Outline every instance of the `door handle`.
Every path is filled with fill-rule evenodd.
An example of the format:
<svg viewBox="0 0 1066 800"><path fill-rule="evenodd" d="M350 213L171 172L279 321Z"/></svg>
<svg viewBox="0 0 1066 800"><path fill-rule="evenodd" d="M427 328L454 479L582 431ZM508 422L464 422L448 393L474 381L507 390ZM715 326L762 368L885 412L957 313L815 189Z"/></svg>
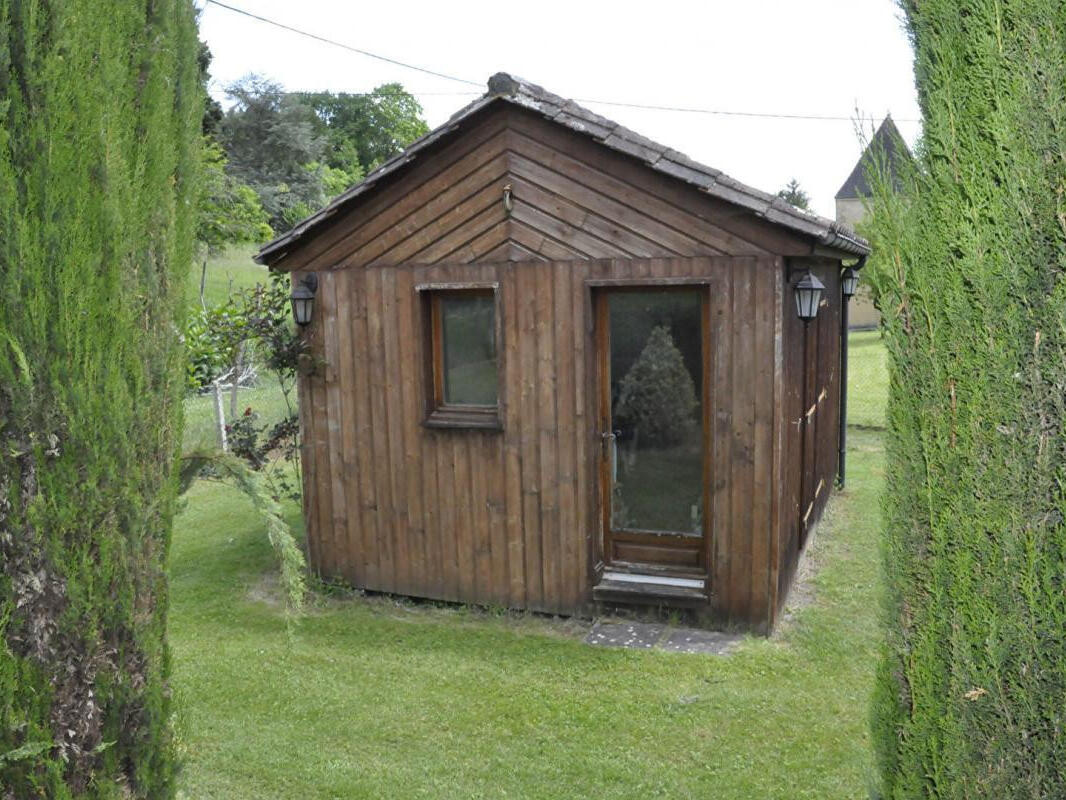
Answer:
<svg viewBox="0 0 1066 800"><path fill-rule="evenodd" d="M601 433L601 445L605 456L609 455L611 451L611 446L615 441L617 437L615 431L606 431Z"/></svg>

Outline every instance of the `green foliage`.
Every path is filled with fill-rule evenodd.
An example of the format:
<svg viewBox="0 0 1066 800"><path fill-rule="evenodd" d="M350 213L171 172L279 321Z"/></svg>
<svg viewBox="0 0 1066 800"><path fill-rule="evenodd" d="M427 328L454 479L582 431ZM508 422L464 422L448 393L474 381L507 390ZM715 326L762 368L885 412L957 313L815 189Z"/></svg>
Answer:
<svg viewBox="0 0 1066 800"><path fill-rule="evenodd" d="M0 0L0 366L0 793L5 797L169 797L173 790L165 570L177 489L173 470L181 436L184 289L193 249L203 95L199 82L194 8L187 0L157 0L153 3L88 0Z"/></svg>
<svg viewBox="0 0 1066 800"><path fill-rule="evenodd" d="M397 82L380 85L368 94L357 94L322 92L297 94L298 101L308 106L315 114L317 132L327 141L326 162L351 174L364 174L398 153L416 139L428 133L428 127L422 117L422 108L416 98L407 92Z"/></svg>
<svg viewBox="0 0 1066 800"><path fill-rule="evenodd" d="M246 243L263 243L274 236L267 214L254 190L226 172L226 158L223 149L212 139L205 137L203 150L200 203L196 235L199 242L205 246L209 255L217 255L230 245Z"/></svg>
<svg viewBox="0 0 1066 800"><path fill-rule="evenodd" d="M666 445L678 443L691 431L693 416L698 404L694 383L681 354L674 342L668 327L658 326L652 329L645 347L621 382L616 410L619 415L639 429L641 437L647 444Z"/></svg>
<svg viewBox="0 0 1066 800"><path fill-rule="evenodd" d="M198 477L207 477L229 482L248 498L266 526L267 538L277 558L287 609L294 614L302 610L306 592L305 572L306 564L301 550L284 518L279 502L265 482L263 476L250 467L244 460L236 455L212 450L201 450L183 454L180 474L181 490L184 495Z"/></svg>
<svg viewBox="0 0 1066 800"><path fill-rule="evenodd" d="M795 207L806 210L810 209L810 196L800 186L799 182L795 179L791 179L784 189L778 192L777 196L785 200Z"/></svg>
<svg viewBox="0 0 1066 800"><path fill-rule="evenodd" d="M186 375L188 388L193 391L205 389L226 372L233 369L242 342L247 336L246 320L239 309L232 301L191 313L185 329L186 359Z"/></svg>
<svg viewBox="0 0 1066 800"><path fill-rule="evenodd" d="M285 497L298 498L300 481L299 428L295 394L297 371L301 360L307 353L305 340L297 334L290 312L288 275L274 272L270 276L270 282L236 291L225 303L193 313L186 330L188 388L200 392L215 383L241 381L247 378L260 381L259 370L265 370L277 384L284 402L284 415L271 423L259 423L259 412L249 407L239 417L235 410L225 427L233 453L241 458L253 469L263 473L265 483L275 500ZM296 484L290 482L289 473L296 473Z"/></svg>
<svg viewBox="0 0 1066 800"><path fill-rule="evenodd" d="M348 170L326 164L317 163L310 164L307 168L318 173L320 177L326 197L332 198L342 193L363 178L362 168L357 163L350 166Z"/></svg>
<svg viewBox="0 0 1066 800"><path fill-rule="evenodd" d="M205 91L203 96L204 104L202 123L202 132L205 137L212 137L217 134L223 113L220 103L212 97ZM209 67L213 57L209 47L205 42L199 41L198 64L201 85L206 87L210 79Z"/></svg>
<svg viewBox="0 0 1066 800"><path fill-rule="evenodd" d="M326 199L321 176L318 171L307 169L307 165L320 161L326 142L316 133L314 114L292 95L285 93L280 85L260 76L251 75L227 87L227 95L233 103L221 122L219 138L228 158L228 172L239 181L255 190L268 214L271 226L276 230L287 229L307 211L322 207Z"/></svg>
<svg viewBox="0 0 1066 800"><path fill-rule="evenodd" d="M1066 159L1062 158L1066 113L1066 7L1053 0L960 4L951 0L904 3L925 127L915 168L904 171L898 195L882 169L871 226L876 257L870 266L884 320L891 367L885 557L890 587L886 602L890 632L875 694L873 727L885 798L1018 798L1066 796L1066 515L1066 228Z"/></svg>
<svg viewBox="0 0 1066 800"><path fill-rule="evenodd" d="M229 87L226 92L234 103L221 121L219 137L229 159L228 173L254 189L267 212L271 226L285 231L361 179L367 172L428 131L418 101L398 84L384 84L368 94L286 93L280 85L261 76L249 75Z"/></svg>

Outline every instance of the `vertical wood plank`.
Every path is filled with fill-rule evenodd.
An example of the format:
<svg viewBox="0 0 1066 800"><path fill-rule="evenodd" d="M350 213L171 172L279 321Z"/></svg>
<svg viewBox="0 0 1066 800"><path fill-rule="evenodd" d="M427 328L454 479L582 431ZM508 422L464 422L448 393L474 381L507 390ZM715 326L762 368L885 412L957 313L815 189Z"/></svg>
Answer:
<svg viewBox="0 0 1066 800"><path fill-rule="evenodd" d="M471 457L469 436L452 436L454 467L454 489L456 516L456 552L458 576L458 592L461 599L467 602L477 602L477 589L474 550L473 527L474 521L471 500L473 489L471 474Z"/></svg>
<svg viewBox="0 0 1066 800"><path fill-rule="evenodd" d="M558 448L558 517L560 576L560 604L562 609L571 610L578 604L582 586L578 569L583 540L577 522L577 473L581 470L576 461L575 439L577 439L575 393L575 332L573 322L572 282L570 276L572 264L564 262L556 262L546 268L554 269L553 325L557 420L555 440Z"/></svg>
<svg viewBox="0 0 1066 800"><path fill-rule="evenodd" d="M751 545L753 477L754 403L754 365L752 355L754 340L753 304L754 300L753 272L750 260L739 260L735 276L733 316L733 388L732 505L732 554L730 576L730 602L731 616L739 621L744 620L750 607L750 594L752 559Z"/></svg>
<svg viewBox="0 0 1066 800"><path fill-rule="evenodd" d="M327 478L331 512L329 518L329 577L344 577L347 566L347 520L345 494L342 476L343 466L340 450L340 398L338 368L340 359L337 344L337 301L333 276L329 275L323 280L318 293L325 323L322 337L324 365L322 399L321 403L323 427L325 432L324 443L328 453L329 472Z"/></svg>
<svg viewBox="0 0 1066 800"><path fill-rule="evenodd" d="M769 587L770 566L771 510L774 486L771 482L772 474L773 422L775 411L773 404L774 336L774 265L771 259L758 259L754 265L755 291L755 335L754 346L751 350L755 364L753 467L752 520L751 536L752 546L752 561L749 618L754 625L770 626Z"/></svg>
<svg viewBox="0 0 1066 800"><path fill-rule="evenodd" d="M497 434L483 434L486 474L486 540L489 546L490 576L488 603L506 608L509 604L509 593L510 585L508 565L509 543L507 537L504 465L504 449L501 437Z"/></svg>
<svg viewBox="0 0 1066 800"><path fill-rule="evenodd" d="M403 472L406 500L402 517L404 533L403 539L407 544L407 591L423 596L429 593L430 583L426 563L426 538L424 526L423 505L425 498L422 485L422 431L419 408L419 391L422 362L417 358L420 341L415 324L415 295L413 275L410 268L392 268L391 272L395 277L395 318L397 322L397 371L399 376L396 382L401 398L398 408L402 414L399 427L403 430Z"/></svg>
<svg viewBox="0 0 1066 800"><path fill-rule="evenodd" d="M736 264L731 260L721 265L719 280L712 295L712 343L715 350L714 403L714 435L712 441L714 469L712 503L715 575L713 588L717 605L727 616L732 606L730 579L732 568L732 544L733 538L732 505L733 377L733 313Z"/></svg>
<svg viewBox="0 0 1066 800"><path fill-rule="evenodd" d="M508 604L514 608L525 608L527 603L526 592L525 547L522 523L522 490L521 427L522 423L521 402L523 379L520 362L520 333L518 315L518 286L516 269L512 266L500 269L500 304L503 311L503 383L506 389L502 407L504 430L503 436L506 509L507 560L509 577Z"/></svg>
<svg viewBox="0 0 1066 800"><path fill-rule="evenodd" d="M397 584L394 566L393 519L393 484L391 477L393 466L389 445L388 430L392 416L389 412L385 388L387 384L385 362L386 349L384 339L382 294L384 269L369 268L364 271L365 280L368 336L368 357L370 368L370 395L373 424L372 433L375 478L378 491L376 504L377 514L378 589L382 591L397 591Z"/></svg>
<svg viewBox="0 0 1066 800"><path fill-rule="evenodd" d="M456 510L455 457L454 437L449 436L447 431L438 431L431 434L436 443L437 458L436 471L439 505L439 522L441 547L442 597L448 600L460 600L460 586L457 548L459 521Z"/></svg>
<svg viewBox="0 0 1066 800"><path fill-rule="evenodd" d="M702 464L703 474L703 485L701 495L703 514L702 532L704 539L701 557L709 582L713 584L714 566L713 484L714 474L714 371L713 308L715 287L712 283L701 294L701 307L702 373L699 377L701 382L701 433L704 448ZM691 261L691 274L695 276L708 276L711 270L709 259L699 258Z"/></svg>
<svg viewBox="0 0 1066 800"><path fill-rule="evenodd" d="M355 586L361 586L363 579L360 543L361 527L358 480L354 390L353 381L353 350L351 334L351 291L350 273L346 271L333 272L333 280L336 299L336 329L338 391L340 398L339 418L340 430L339 440L341 444L340 461L343 468L333 479L342 485L347 518L343 575L346 581Z"/></svg>
<svg viewBox="0 0 1066 800"><path fill-rule="evenodd" d="M349 293L353 311L350 323L351 328L353 376L351 390L355 404L354 426L358 443L356 452L359 499L360 536L357 541L363 589L380 589L378 528L380 512L377 497L378 472L375 468L376 456L374 445L372 406L373 384L370 369L370 342L367 314L366 272L362 270L347 270Z"/></svg>
<svg viewBox="0 0 1066 800"><path fill-rule="evenodd" d="M486 435L481 432L464 432L468 447L471 488L467 503L470 513L470 569L473 576L473 597L477 603L486 604L491 603L493 598L491 547L491 536L488 527L488 473L491 468L491 459Z"/></svg>
<svg viewBox="0 0 1066 800"><path fill-rule="evenodd" d="M572 261L569 265L569 285L572 319L574 355L575 454L576 529L574 533L577 542L576 565L576 579L578 583L578 601L584 604L591 600L592 575L591 571L595 556L594 535L590 521L594 516L589 479L592 457L590 445L593 415L589 407L589 400L595 394L590 388L590 373L588 360L591 353L591 321L588 315L590 301L585 283L587 275L587 263Z"/></svg>
<svg viewBox="0 0 1066 800"><path fill-rule="evenodd" d="M401 386L402 378L399 344L400 338L396 297L397 269L387 268L381 270L381 290L384 372L385 380L381 388L386 397L387 415L387 435L389 454L391 489L390 527L394 554L395 592L410 593L410 549L408 531L408 501L404 460L404 444L405 434L403 421L404 411Z"/></svg>
<svg viewBox="0 0 1066 800"><path fill-rule="evenodd" d="M437 484L440 509L442 576L445 589L442 595L446 600L469 601L471 596L463 594L463 564L467 557L460 545L461 532L466 523L460 511L469 493L469 483L458 479L459 467L466 463L461 437L456 437L455 432L442 430L431 433L437 445ZM444 282L455 279L450 267L435 267L420 273L427 282Z"/></svg>
<svg viewBox="0 0 1066 800"><path fill-rule="evenodd" d="M426 375L425 367L429 360L427 332L429 324L423 299L412 291L413 328L411 332L414 340L415 357L413 383L415 394L415 408L413 414L413 422L419 446L416 456L419 463L422 500L423 561L424 580L429 596L442 599L449 596L448 579L445 557L445 524L443 520L442 501L439 491L438 476L442 448L441 437L437 432L423 428L421 424L428 412L427 400L432 388L424 384L432 377ZM421 271L412 273L412 284L418 283L425 274Z"/></svg>
<svg viewBox="0 0 1066 800"><path fill-rule="evenodd" d="M520 264L515 267L518 288L520 340L516 345L519 353L521 378L520 401L521 414L520 437L520 448L522 464L523 495L522 499L526 588L528 607L535 610L546 610L545 586L542 569L540 497L540 463L538 430L537 351L536 265Z"/></svg>
<svg viewBox="0 0 1066 800"><path fill-rule="evenodd" d="M536 271L536 343L537 349L538 433L540 464L540 505L542 540L542 564L546 607L552 611L560 611L560 539L558 485L558 457L556 436L557 424L556 404L557 400L554 345L553 272L549 264Z"/></svg>
<svg viewBox="0 0 1066 800"><path fill-rule="evenodd" d="M773 361L772 390L774 414L773 418L771 479L772 495L768 590L769 627L771 631L776 622L779 605L779 587L782 546L782 513L786 491L782 471L786 456L785 430L787 426L787 402L784 396L784 334L783 317L786 307L784 302L785 288L783 259L775 258L772 265L773 285Z"/></svg>

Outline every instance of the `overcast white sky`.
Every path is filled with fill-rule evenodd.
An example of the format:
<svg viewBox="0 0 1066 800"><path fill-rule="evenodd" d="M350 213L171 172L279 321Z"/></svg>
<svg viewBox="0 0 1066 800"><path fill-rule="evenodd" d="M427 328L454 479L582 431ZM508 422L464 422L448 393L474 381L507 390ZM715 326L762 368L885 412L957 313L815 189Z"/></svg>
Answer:
<svg viewBox="0 0 1066 800"><path fill-rule="evenodd" d="M545 0L535 3L397 1L365 3L307 0L224 0L227 4L371 52L483 84L478 88L426 75L323 44L196 0L202 9L201 35L214 53L212 92L221 96L224 85L252 71L272 77L291 90L369 91L381 83L398 81L419 97L431 128L470 101L492 73L507 70L564 97L732 111L839 116L846 120L802 120L749 118L622 108L584 102L593 110L765 191L776 191L794 176L811 195L815 212L833 217L835 194L862 152L854 123L856 112L878 122L889 111L911 144L919 132L911 53L894 0L769 0L629 3Z"/></svg>

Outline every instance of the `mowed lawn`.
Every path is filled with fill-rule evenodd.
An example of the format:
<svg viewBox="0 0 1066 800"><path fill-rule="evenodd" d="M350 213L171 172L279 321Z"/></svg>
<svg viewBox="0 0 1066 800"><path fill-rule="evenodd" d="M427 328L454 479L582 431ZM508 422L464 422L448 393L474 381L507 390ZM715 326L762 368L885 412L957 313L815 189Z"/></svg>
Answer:
<svg viewBox="0 0 1066 800"><path fill-rule="evenodd" d="M201 278L204 277L204 302L210 307L224 303L233 292L269 281L269 272L267 268L254 262L251 258L258 249L257 245L234 245L208 260L205 272L199 262L190 270L186 292L189 308L200 309L199 297Z"/></svg>
<svg viewBox="0 0 1066 800"><path fill-rule="evenodd" d="M848 489L835 495L809 551L815 575L790 601L791 611L773 638L746 638L730 656L708 656L598 649L580 641L588 622L371 597L318 595L290 636L277 597L274 562L261 525L244 498L226 487L202 481L193 488L175 528L171 559L171 635L183 798L854 798L867 796L872 767L867 728L869 696L880 642L877 619L880 585L878 534L883 451L879 432L853 429L849 436ZM288 516L299 531L299 513L294 505Z"/></svg>
<svg viewBox="0 0 1066 800"><path fill-rule="evenodd" d="M865 797L871 768L866 713L878 642L876 611L878 595L877 498L882 481L882 448L876 433L852 433L849 488L835 498L814 542L814 597L771 639L750 638L728 657L596 649L576 638L581 626L524 615L353 598L317 600L290 639L274 590L274 565L263 531L241 496L203 481L193 489L173 540L171 636L185 798L581 798L585 797L846 798Z"/></svg>

